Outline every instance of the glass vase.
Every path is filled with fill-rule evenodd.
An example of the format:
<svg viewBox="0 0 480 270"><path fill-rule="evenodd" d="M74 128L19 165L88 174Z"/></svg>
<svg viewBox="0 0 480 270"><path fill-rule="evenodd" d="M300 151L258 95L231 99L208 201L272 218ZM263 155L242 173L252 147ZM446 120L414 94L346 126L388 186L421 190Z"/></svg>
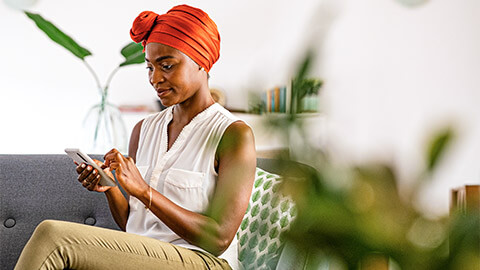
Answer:
<svg viewBox="0 0 480 270"><path fill-rule="evenodd" d="M84 144L83 148L87 153L98 154L105 154L113 148L118 149L121 153L126 153L127 149L127 141L128 141L126 129L121 113L117 106L109 103L102 99L102 102L93 106L88 112L83 122L83 136Z"/></svg>

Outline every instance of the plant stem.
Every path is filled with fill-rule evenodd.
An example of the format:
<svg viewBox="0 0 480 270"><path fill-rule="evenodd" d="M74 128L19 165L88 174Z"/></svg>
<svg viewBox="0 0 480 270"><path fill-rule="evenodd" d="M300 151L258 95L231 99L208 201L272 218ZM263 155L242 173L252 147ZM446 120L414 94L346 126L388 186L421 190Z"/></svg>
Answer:
<svg viewBox="0 0 480 270"><path fill-rule="evenodd" d="M97 75L90 65L89 65L87 61L83 60L82 60L84 64L85 64L87 68L91 73L95 80L99 91L99 94L103 96L103 91L104 91L100 83L99 79Z"/></svg>
<svg viewBox="0 0 480 270"><path fill-rule="evenodd" d="M119 69L120 67L121 66L117 66L110 74L106 82L104 90L105 94L105 98L107 96L108 92L109 85L114 76Z"/></svg>

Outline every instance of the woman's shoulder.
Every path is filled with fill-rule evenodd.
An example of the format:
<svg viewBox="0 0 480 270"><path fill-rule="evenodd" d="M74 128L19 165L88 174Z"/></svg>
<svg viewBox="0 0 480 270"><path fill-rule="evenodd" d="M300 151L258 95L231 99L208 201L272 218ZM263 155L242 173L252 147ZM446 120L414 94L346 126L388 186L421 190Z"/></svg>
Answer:
<svg viewBox="0 0 480 270"><path fill-rule="evenodd" d="M223 126L224 134L228 136L234 136L247 135L252 132L251 127L243 120L237 116L236 116L219 104L215 104L214 117L219 124Z"/></svg>
<svg viewBox="0 0 480 270"><path fill-rule="evenodd" d="M243 121L242 120L238 120L233 122L229 125L225 131L224 136L226 137L230 137L236 139L244 139L249 138L253 136L253 132L250 126Z"/></svg>
<svg viewBox="0 0 480 270"><path fill-rule="evenodd" d="M231 124L228 127L225 131L219 143L217 150L218 162L223 162L227 161L227 164L233 164L228 161L234 161L234 163L240 162L248 160L254 162L255 158L255 144L254 135L252 129L245 122L241 121L236 121Z"/></svg>
<svg viewBox="0 0 480 270"><path fill-rule="evenodd" d="M231 120L236 121L240 120L240 118L236 116L229 111L221 105L217 103L215 105L215 110L216 114L218 114L227 119Z"/></svg>

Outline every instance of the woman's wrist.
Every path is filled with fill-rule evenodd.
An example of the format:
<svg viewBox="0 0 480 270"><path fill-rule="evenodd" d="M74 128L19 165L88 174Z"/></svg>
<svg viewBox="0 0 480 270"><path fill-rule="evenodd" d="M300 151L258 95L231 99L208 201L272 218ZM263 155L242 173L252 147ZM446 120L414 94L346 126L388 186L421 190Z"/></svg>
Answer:
<svg viewBox="0 0 480 270"><path fill-rule="evenodd" d="M153 193L151 186L149 186L149 192L148 190L149 196L149 200L148 204L149 205L145 204L145 208L148 210L152 209L151 208L152 200L152 191Z"/></svg>
<svg viewBox="0 0 480 270"><path fill-rule="evenodd" d="M118 186L113 186L115 187L112 187L108 189L103 193L106 195L107 195L107 197L115 193L116 190L119 190Z"/></svg>
<svg viewBox="0 0 480 270"><path fill-rule="evenodd" d="M147 184L141 190L138 194L132 195L135 197L139 200L144 204L146 208L150 209L152 204L153 194L153 188Z"/></svg>
<svg viewBox="0 0 480 270"><path fill-rule="evenodd" d="M124 197L119 187L117 186L113 187L112 187L105 191L104 193L106 196L107 200L115 200L117 199L119 194L123 197Z"/></svg>

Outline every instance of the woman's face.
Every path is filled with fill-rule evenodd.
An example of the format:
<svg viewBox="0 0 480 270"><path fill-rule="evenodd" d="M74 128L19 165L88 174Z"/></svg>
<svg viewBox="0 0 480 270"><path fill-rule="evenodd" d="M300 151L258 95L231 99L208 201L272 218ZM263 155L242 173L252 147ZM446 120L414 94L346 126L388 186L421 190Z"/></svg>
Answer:
<svg viewBox="0 0 480 270"><path fill-rule="evenodd" d="M163 105L167 107L176 104L184 102L194 96L201 87L205 79L205 75L197 64L182 52L176 49L166 45L154 42L146 44L145 54L145 58L147 66L150 84L154 87Z"/></svg>

